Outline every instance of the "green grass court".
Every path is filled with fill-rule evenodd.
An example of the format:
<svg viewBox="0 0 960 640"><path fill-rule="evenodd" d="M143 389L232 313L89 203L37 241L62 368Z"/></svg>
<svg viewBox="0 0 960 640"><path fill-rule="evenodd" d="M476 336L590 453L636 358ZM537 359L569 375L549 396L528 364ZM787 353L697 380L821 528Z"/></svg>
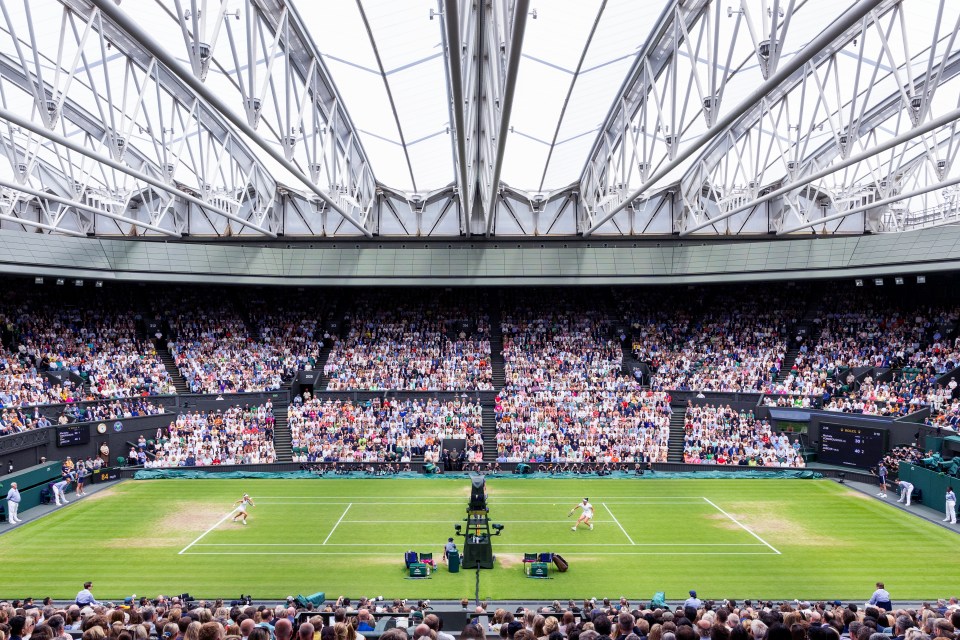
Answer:
<svg viewBox="0 0 960 640"><path fill-rule="evenodd" d="M884 581L896 600L921 600L952 594L957 585L956 534L827 480L730 480L492 479L487 482L491 521L505 525L503 535L493 540L497 567L481 572L480 598L500 599L613 598L649 599L657 590L676 600L693 587L705 598L782 598L866 600L878 579ZM0 554L4 568L0 597L47 596L72 599L85 579L93 580L98 599L119 599L133 592L150 597L188 592L195 597L236 597L242 593L268 599L324 591L330 596L472 599L476 577L473 569L450 575L443 566L428 580L407 580L402 560L404 551L433 552L439 561L444 543L464 516L470 481L446 479L172 480L126 482L79 501L0 537ZM545 580L524 578L521 560L524 552L557 551L569 561L570 571ZM572 532L568 511L584 496L595 504L595 529ZM256 501L247 526L230 522L233 502L247 491Z"/></svg>

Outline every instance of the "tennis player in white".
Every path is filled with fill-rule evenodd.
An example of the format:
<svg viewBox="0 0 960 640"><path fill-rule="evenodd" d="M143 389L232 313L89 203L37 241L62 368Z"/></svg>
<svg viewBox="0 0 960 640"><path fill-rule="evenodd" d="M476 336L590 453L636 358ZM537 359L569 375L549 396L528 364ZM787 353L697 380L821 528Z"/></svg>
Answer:
<svg viewBox="0 0 960 640"><path fill-rule="evenodd" d="M568 518L578 509L582 509L582 512L576 523L571 529L575 532L581 523L588 525L589 529L593 531L592 517L593 519L593 505L589 502L588 498L584 498L582 502L574 506L569 513Z"/></svg>
<svg viewBox="0 0 960 640"><path fill-rule="evenodd" d="M238 518L242 518L242 524L246 525L248 515L247 510L247 506L256 506L248 494L244 494L242 498L234 503L237 505L237 512L231 521L236 522Z"/></svg>

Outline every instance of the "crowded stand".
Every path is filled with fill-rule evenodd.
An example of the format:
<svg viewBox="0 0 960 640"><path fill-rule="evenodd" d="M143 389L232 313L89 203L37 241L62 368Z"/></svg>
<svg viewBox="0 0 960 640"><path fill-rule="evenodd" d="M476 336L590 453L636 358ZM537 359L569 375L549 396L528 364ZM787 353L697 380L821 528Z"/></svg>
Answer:
<svg viewBox="0 0 960 640"><path fill-rule="evenodd" d="M163 414L167 411L163 404L146 398L138 398L134 399L125 399L79 405L68 405L62 410L57 418L58 424L65 424L73 422L94 422Z"/></svg>
<svg viewBox="0 0 960 640"><path fill-rule="evenodd" d="M272 404L269 400L261 405L234 406L224 410L197 411L180 413L167 427L157 430L156 439L148 451L149 442L141 437L137 453L138 461L146 467L200 466L269 463L276 462L273 440L275 419Z"/></svg>
<svg viewBox="0 0 960 640"><path fill-rule="evenodd" d="M739 392L768 392L773 390L788 349L787 345L790 322L796 318L802 296L780 292L760 292L750 295L743 291L733 291L724 296L709 296L704 292L685 301L678 301L669 314L655 311L642 313L632 322L634 355L639 360L649 362L651 370L651 388L702 391Z"/></svg>
<svg viewBox="0 0 960 640"><path fill-rule="evenodd" d="M572 296L557 295L548 300L515 302L502 321L506 384L495 400L497 462L639 462L666 460L670 413L670 395L661 391L644 391L632 377L622 373L623 354L620 340L612 334L611 317L600 300L584 301Z"/></svg>
<svg viewBox="0 0 960 640"><path fill-rule="evenodd" d="M250 334L242 317L230 304L218 304L187 298L173 308L181 311L167 313L166 318L172 334L167 345L179 370L192 393L237 393L280 389L287 359L275 344L256 341Z"/></svg>
<svg viewBox="0 0 960 640"><path fill-rule="evenodd" d="M250 319L259 343L265 348L272 348L276 353L282 368L281 376L285 379L291 377L297 370L313 370L320 366L320 354L325 342L320 339L319 323L323 314L322 310L305 301L294 304L286 303L277 304L272 300L254 300L246 302L250 307Z"/></svg>
<svg viewBox="0 0 960 640"><path fill-rule="evenodd" d="M921 464L924 458L932 456L933 452L925 452L920 448L913 446L900 446L892 448L883 458L882 462L892 474L897 474L900 464Z"/></svg>
<svg viewBox="0 0 960 640"><path fill-rule="evenodd" d="M683 461L688 464L709 464L743 466L784 467L804 467L804 462L800 452L800 441L791 442L785 433L774 434L769 421L756 418L752 411L737 411L728 406L703 405L698 407L689 402L685 412Z"/></svg>
<svg viewBox="0 0 960 640"><path fill-rule="evenodd" d="M821 335L815 347L809 354L811 368L823 375L830 374L837 383L825 385L824 410L896 417L907 415L928 405L936 415L949 399L949 392L937 382L939 377L955 368L959 356L957 341L945 337L955 330L960 309L950 302L909 307L892 306L889 300L864 294L855 294L837 301L820 317ZM879 373L869 372L858 381L853 370L859 367L894 369L889 379L881 379Z"/></svg>
<svg viewBox="0 0 960 640"><path fill-rule="evenodd" d="M474 608L466 598L459 603L462 610L471 609L465 620L444 630L444 616L435 611L430 601L420 600L338 597L316 606L291 596L281 603L254 605L248 601L196 600L185 594L152 598L132 596L117 605L96 600L94 583L88 581L69 604L58 604L49 598L0 601L0 639L29 638L41 640L81 637L85 640L150 640L162 638L189 640L281 640L352 640L375 634L384 640L446 640L455 632L464 640L498 637L505 640L601 640L605 638L665 640L878 640L893 637L911 640L952 639L960 625L960 603L956 597L936 598L917 607L903 607L876 596L891 597L880 582L871 600L816 602L788 599L779 602L759 600L701 600L692 589L688 599L669 605L660 594L651 601L631 602L626 598L545 603L519 608L478 600Z"/></svg>
<svg viewBox="0 0 960 640"><path fill-rule="evenodd" d="M411 300L409 295L381 294L367 295L359 299L354 313L346 318L351 328L343 339L335 341L325 366L325 374L329 377L328 390L492 390L492 371L490 359L490 320L485 313L483 301L452 293L426 295L419 300Z"/></svg>
<svg viewBox="0 0 960 640"><path fill-rule="evenodd" d="M438 461L446 439L466 440L467 459L472 462L482 460L483 451L482 432L482 408L479 402L459 397L448 399L414 399L380 398L360 402L314 397L293 405L287 411L295 462L409 462L415 456L423 456L426 461Z"/></svg>
<svg viewBox="0 0 960 640"><path fill-rule="evenodd" d="M111 306L107 308L55 307L39 300L32 300L10 307L0 315L6 328L4 338L0 343L0 406L18 406L72 402L96 398L120 398L173 393L173 385L152 344L137 337L138 316L133 312ZM58 383L41 374L46 371L72 373L85 380L89 386L89 394L77 384Z"/></svg>
<svg viewBox="0 0 960 640"><path fill-rule="evenodd" d="M579 463L666 462L668 447L670 413L670 398L667 393L641 390L567 390L550 388L499 394L496 401L497 435L497 462L564 462Z"/></svg>

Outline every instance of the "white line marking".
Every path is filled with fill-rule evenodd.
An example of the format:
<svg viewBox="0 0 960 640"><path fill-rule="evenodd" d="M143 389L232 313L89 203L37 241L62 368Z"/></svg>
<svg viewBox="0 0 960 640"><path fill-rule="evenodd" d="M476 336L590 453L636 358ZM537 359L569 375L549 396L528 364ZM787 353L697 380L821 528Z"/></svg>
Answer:
<svg viewBox="0 0 960 640"><path fill-rule="evenodd" d="M346 515L353 503L348 504L340 518L331 530L328 535L325 539L322 544L325 545Z"/></svg>
<svg viewBox="0 0 960 640"><path fill-rule="evenodd" d="M346 520L343 524L351 524L355 523L366 524L396 524L400 523L421 524L436 524L440 525L451 524L461 524L463 520L459 520L446 522L434 519L436 520L423 520L419 521L413 520ZM567 523L572 522L569 520L552 521L540 520L505 520L497 519L497 523L508 524L538 524ZM607 521L603 520L593 520L593 522L604 522L602 523L614 522L611 520Z"/></svg>
<svg viewBox="0 0 960 640"><path fill-rule="evenodd" d="M235 513L236 509L231 509L224 517L205 531L188 545L178 552L179 556L196 544L208 534L215 529L221 524L226 521L229 517Z"/></svg>
<svg viewBox="0 0 960 640"><path fill-rule="evenodd" d="M329 544L319 543L200 543L195 546L202 547L276 547L327 546L331 547L350 546L368 546L373 547L396 546L418 546L425 547L436 543L435 541L424 543L333 543ZM551 546L576 547L601 547L624 546L657 547L709 547L732 546L736 547L765 546L759 543L635 543L631 544L623 543L558 543ZM517 546L530 547L529 543L495 543L499 547Z"/></svg>
<svg viewBox="0 0 960 640"><path fill-rule="evenodd" d="M440 502L427 500L407 501L392 500L388 502L382 501L373 502L353 501L349 504L366 505L425 505L448 506L460 506L464 504L464 500ZM296 501L265 501L258 498L258 505L284 506L289 505L337 505L348 504L346 501L318 500L308 501L304 500ZM505 502L488 500L490 506L500 506L511 505L515 506L558 505L557 501L521 502ZM667 503L649 503L648 507L660 504L664 506L672 506L676 504L702 504L702 498L676 498ZM631 505L639 504L635 499L629 502L620 502L611 499L608 504ZM680 500L689 500L686 502L677 502Z"/></svg>
<svg viewBox="0 0 960 640"><path fill-rule="evenodd" d="M706 497L702 499L712 506L759 541L776 553L777 555L781 555L781 552L774 547L735 518Z"/></svg>
<svg viewBox="0 0 960 640"><path fill-rule="evenodd" d="M769 551L757 552L742 552L680 551L620 552L585 552L565 552L565 555L578 556L583 555L589 557L599 555L626 556L673 555L701 555L714 556L721 555L738 556L759 555L770 556ZM321 556L375 556L382 555L375 552L311 552L307 551L281 552L265 551L263 552L192 552L186 555L208 555L213 556L236 555L246 556L250 555L261 556L289 555L300 556L316 555Z"/></svg>
<svg viewBox="0 0 960 640"><path fill-rule="evenodd" d="M329 500L335 502L360 502L368 499L372 500L409 499L415 497L410 495L398 496L386 496L378 494L374 496L257 496L257 500L295 500L309 498L316 500ZM693 500L700 500L703 496L597 496L593 500L678 500L686 498ZM582 493L574 496L503 496L511 500L565 500L569 498L583 499ZM444 501L459 504L469 499L468 495L461 498L434 498L430 496L422 496L424 500L428 498L431 502ZM490 502L500 501L500 499L495 494L487 496Z"/></svg>
<svg viewBox="0 0 960 640"><path fill-rule="evenodd" d="M627 538L631 545L635 545L636 544L619 521L617 519L609 508L606 502L602 503L604 507L608 512L613 520L618 526Z"/></svg>

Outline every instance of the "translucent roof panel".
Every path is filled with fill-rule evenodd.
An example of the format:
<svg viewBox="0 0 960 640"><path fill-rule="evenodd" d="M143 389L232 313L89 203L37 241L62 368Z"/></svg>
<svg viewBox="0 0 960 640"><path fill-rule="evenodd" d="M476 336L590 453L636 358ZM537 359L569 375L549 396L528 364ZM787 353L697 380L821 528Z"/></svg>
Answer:
<svg viewBox="0 0 960 640"><path fill-rule="evenodd" d="M556 0L537 8L537 19L527 21L515 99L511 116L512 133L508 139L502 180L513 187L533 191L545 191L566 186L577 180L613 100L649 36L650 27L666 7L663 3L622 0ZM535 141L547 149L531 158L519 152ZM516 133L526 138L522 143Z"/></svg>
<svg viewBox="0 0 960 640"><path fill-rule="evenodd" d="M442 20L430 19L429 6L391 0L362 0L358 2L323 1L296 2L296 7L309 29L357 128L378 180L394 188L409 192L424 192L451 184L454 176L450 135L450 119L442 45ZM379 155L389 144L397 147L383 156Z"/></svg>

